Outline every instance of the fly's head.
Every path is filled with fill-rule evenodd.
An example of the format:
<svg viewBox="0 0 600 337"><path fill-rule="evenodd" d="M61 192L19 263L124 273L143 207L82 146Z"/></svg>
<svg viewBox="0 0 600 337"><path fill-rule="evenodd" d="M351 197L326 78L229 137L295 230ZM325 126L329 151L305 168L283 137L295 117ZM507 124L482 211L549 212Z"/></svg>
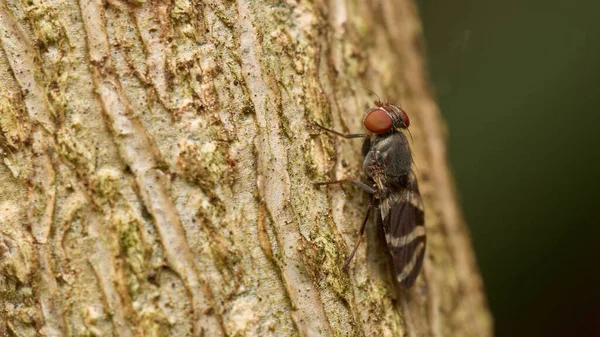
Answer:
<svg viewBox="0 0 600 337"><path fill-rule="evenodd" d="M363 122L366 129L377 134L383 134L395 129L408 129L410 122L409 117L403 109L391 104L387 100L383 102L377 101L375 103L376 107L369 109L366 113Z"/></svg>

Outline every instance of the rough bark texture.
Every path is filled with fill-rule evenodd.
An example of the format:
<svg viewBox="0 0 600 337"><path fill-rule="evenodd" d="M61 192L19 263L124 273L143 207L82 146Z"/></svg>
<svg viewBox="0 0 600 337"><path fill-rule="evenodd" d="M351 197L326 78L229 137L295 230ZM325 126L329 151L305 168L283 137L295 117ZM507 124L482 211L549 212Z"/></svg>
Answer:
<svg viewBox="0 0 600 337"><path fill-rule="evenodd" d="M468 237L456 201L445 158L444 127L426 81L421 44L422 37L416 10L411 1L276 1L0 0L0 336L9 336L331 336L491 336L491 321ZM354 243L367 199L354 187L313 188L312 181L360 175L360 142L335 139L310 126L313 120L346 131L360 131L362 114L374 99L361 85L372 89L409 111L416 166L425 203L428 244L424 270L411 291L396 291L389 275L389 263L381 233L372 223L367 228L367 238L347 273L341 267Z"/></svg>

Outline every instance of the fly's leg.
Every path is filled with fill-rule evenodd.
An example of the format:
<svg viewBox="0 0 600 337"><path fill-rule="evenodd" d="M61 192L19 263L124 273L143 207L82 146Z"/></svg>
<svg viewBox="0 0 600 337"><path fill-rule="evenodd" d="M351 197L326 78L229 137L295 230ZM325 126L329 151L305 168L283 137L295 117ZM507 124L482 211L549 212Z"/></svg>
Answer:
<svg viewBox="0 0 600 337"><path fill-rule="evenodd" d="M325 127L315 122L313 122L315 126L316 126L328 132L333 134L347 139L358 138L362 138L367 137L367 134L344 134L339 132Z"/></svg>
<svg viewBox="0 0 600 337"><path fill-rule="evenodd" d="M353 179L345 179L341 180L332 181L324 182L318 182L313 184L317 187L324 185L328 185L349 182L360 188L364 191L370 194L374 195L376 192L376 190L369 186L357 180ZM366 134L344 134L334 130L325 127L315 122L312 123L316 126L328 132L333 134L347 139L358 138L363 138L369 136Z"/></svg>
<svg viewBox="0 0 600 337"><path fill-rule="evenodd" d="M355 245L351 253L347 259L343 267L343 269L347 269L347 268L349 264L352 260L359 246L362 241L365 227L369 217L371 211L373 207L373 203L371 198L368 205L366 214L361 226L359 236Z"/></svg>
<svg viewBox="0 0 600 337"><path fill-rule="evenodd" d="M345 263L342 269L346 269L353 258L359 246L362 241L363 236L365 227L369 217L371 211L373 207L373 198L377 196L377 192L374 188L354 179L344 179L335 181L323 182L315 183L315 186L346 183L351 183L360 188L367 193L371 194L371 198L368 203L367 210L365 217L360 228L360 233L356 243L351 253Z"/></svg>
<svg viewBox="0 0 600 337"><path fill-rule="evenodd" d="M376 197L377 192L374 188L354 179L344 179L340 180L331 181L323 182L318 182L314 184L316 187L324 185L328 185L346 183L351 183L373 196L371 198L368 205L366 214L361 226L360 231L359 237L351 253L345 263L342 269L346 269L353 258L362 240L364 232L365 227L369 217L371 211L373 207L373 197ZM363 138L369 136L366 134L344 134L339 132L322 126L315 122L314 124L318 127L328 132L341 137L348 139L359 138Z"/></svg>
<svg viewBox="0 0 600 337"><path fill-rule="evenodd" d="M376 195L376 190L372 187L365 184L357 180L353 179L343 179L341 180L330 181L324 182L318 182L313 184L317 187L324 185L328 185L346 183L351 183L358 187L364 191L372 195Z"/></svg>

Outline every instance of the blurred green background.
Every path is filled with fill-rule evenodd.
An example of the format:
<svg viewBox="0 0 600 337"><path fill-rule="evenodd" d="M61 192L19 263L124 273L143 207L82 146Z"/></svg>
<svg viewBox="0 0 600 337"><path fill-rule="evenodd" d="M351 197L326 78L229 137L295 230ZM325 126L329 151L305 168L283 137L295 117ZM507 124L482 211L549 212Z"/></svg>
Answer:
<svg viewBox="0 0 600 337"><path fill-rule="evenodd" d="M495 323L496 336L600 336L600 220L598 216L600 157L600 1L539 0L509 1L473 0L417 0L423 21L432 82L450 131L450 160L455 175L464 213L469 226Z"/></svg>

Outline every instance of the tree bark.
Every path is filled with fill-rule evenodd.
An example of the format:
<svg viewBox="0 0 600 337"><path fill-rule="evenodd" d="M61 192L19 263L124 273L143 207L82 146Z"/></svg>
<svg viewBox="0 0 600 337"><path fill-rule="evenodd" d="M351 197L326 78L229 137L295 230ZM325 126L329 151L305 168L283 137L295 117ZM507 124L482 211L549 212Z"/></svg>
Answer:
<svg viewBox="0 0 600 337"><path fill-rule="evenodd" d="M491 336L491 323L468 235L457 204L445 153L445 130L426 80L420 23L412 1L273 1L0 0L0 282L0 336L20 336ZM397 291L390 278L386 246L373 222L367 226L367 238L347 272L341 268L357 237L357 231L366 208L366 198L351 186L312 187L315 181L361 175L360 141L334 139L311 126L313 120L339 130L360 132L363 111L374 99L360 86L368 87L406 109L411 117L412 149L425 205L428 246L424 269L413 289Z"/></svg>

